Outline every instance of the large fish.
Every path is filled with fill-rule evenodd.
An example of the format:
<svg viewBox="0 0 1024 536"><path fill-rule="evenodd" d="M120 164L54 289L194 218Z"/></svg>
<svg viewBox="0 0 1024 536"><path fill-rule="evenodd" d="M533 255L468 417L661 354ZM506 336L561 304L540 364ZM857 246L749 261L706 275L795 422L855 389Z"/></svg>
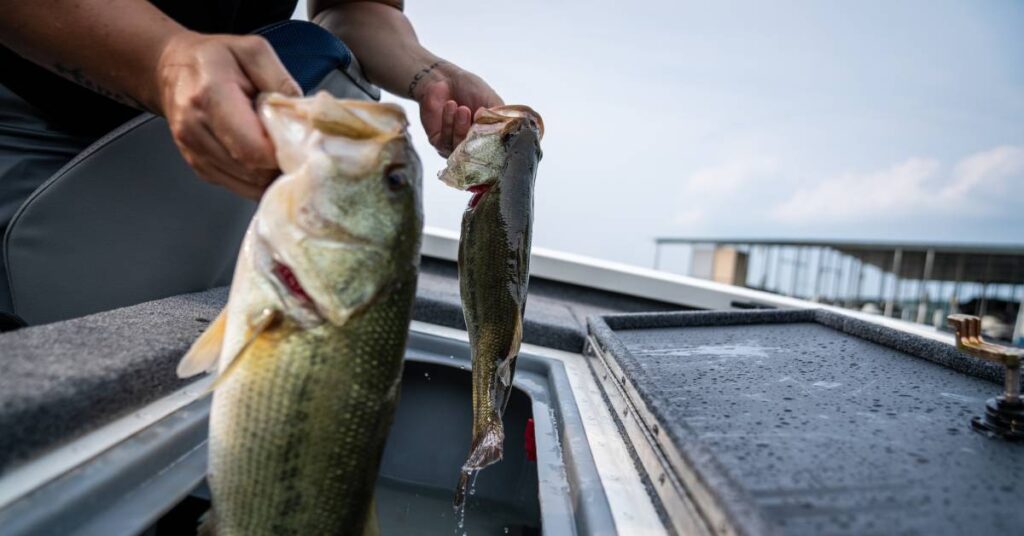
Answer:
<svg viewBox="0 0 1024 536"><path fill-rule="evenodd" d="M458 258L460 291L472 355L472 387L473 427L470 454L462 469L455 499L456 508L463 504L470 475L502 458L504 438L502 415L510 394L516 359L521 343L528 284L534 184L538 163L541 157L540 142L543 132L542 118L526 106L501 106L478 112L466 140L451 155L440 178L450 186L471 191L473 195L463 216Z"/></svg>
<svg viewBox="0 0 1024 536"><path fill-rule="evenodd" d="M259 112L275 146L283 174L265 193L244 239L226 307L180 362L178 372L183 378L215 367L218 371L210 419L208 480L212 495L212 532L219 536L365 534L377 532L372 499L380 460L397 402L404 350L415 292L422 224L420 163L407 138L405 114L395 105L335 99L324 93L300 100L273 95L260 101Z"/></svg>

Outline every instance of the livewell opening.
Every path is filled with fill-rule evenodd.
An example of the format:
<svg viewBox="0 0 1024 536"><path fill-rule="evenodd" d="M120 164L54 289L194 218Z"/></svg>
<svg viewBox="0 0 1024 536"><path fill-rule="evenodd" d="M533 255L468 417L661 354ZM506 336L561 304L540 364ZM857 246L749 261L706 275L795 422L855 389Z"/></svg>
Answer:
<svg viewBox="0 0 1024 536"><path fill-rule="evenodd" d="M454 489L471 441L471 374L464 361L453 359L451 366L409 360L405 362L400 402L383 457L376 492L377 506L382 536L416 534L425 536L454 534L458 523L452 504ZM470 535L491 535L531 536L541 534L541 519L538 495L537 461L528 460L526 444L527 423L532 417L532 400L523 391L514 388L504 415L506 440L503 460L479 473L472 494L468 496L463 531ZM166 514L144 534L148 536L194 535L199 517L209 508L208 493L203 484Z"/></svg>

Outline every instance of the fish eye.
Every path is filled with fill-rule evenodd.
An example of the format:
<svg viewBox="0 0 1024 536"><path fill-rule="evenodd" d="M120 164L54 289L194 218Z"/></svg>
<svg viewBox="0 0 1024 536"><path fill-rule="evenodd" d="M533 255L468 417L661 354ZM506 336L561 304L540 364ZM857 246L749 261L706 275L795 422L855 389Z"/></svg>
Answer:
<svg viewBox="0 0 1024 536"><path fill-rule="evenodd" d="M405 172L405 166L399 165L395 165L386 169L384 176L387 187L392 191L397 191L407 186L408 182L407 176Z"/></svg>

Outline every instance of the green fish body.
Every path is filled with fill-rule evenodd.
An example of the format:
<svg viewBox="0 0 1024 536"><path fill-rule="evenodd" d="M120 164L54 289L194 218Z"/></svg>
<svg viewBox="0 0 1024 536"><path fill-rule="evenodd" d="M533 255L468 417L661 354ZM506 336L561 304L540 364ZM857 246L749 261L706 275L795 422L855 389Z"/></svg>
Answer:
<svg viewBox="0 0 1024 536"><path fill-rule="evenodd" d="M270 98L261 103L261 114L278 151L278 159L286 173L265 194L244 241L226 309L195 344L178 369L183 377L213 367L218 369L210 420L208 481L212 495L211 528L217 536L368 534L377 532L372 500L379 465L398 399L404 351L415 293L422 222L419 162L405 135L405 118L400 109L384 104L335 100L323 94L307 99Z"/></svg>
<svg viewBox="0 0 1024 536"><path fill-rule="evenodd" d="M478 124L451 158L443 180L453 185L465 187L475 193L463 215L458 259L460 291L472 355L472 385L473 433L469 457L463 467L455 501L457 507L463 504L470 474L501 459L504 439L502 415L512 387L516 358L520 348L529 277L529 265L532 230L533 195L537 166L541 156L540 141L542 125L538 114L525 107L498 107L478 116Z"/></svg>

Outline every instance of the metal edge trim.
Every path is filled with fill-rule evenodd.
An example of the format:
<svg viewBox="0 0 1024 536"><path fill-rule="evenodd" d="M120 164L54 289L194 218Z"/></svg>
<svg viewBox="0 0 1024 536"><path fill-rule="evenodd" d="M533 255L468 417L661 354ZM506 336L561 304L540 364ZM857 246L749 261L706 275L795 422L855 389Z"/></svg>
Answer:
<svg viewBox="0 0 1024 536"><path fill-rule="evenodd" d="M628 349L621 343L601 317L590 317L588 321L590 346L620 373L614 377L620 385L623 394L632 403L640 422L656 439L655 445L682 479L689 494L695 498L704 515L711 523L710 528L718 534L728 534L726 527L731 526L734 534L769 534L774 532L754 508L749 506L752 502L727 474L717 466L712 453L697 442L687 441L678 444L670 439L666 433L652 432L659 422L632 381L623 374L614 356L629 354ZM777 311L779 315L799 315L807 313Z"/></svg>
<svg viewBox="0 0 1024 536"><path fill-rule="evenodd" d="M47 453L12 469L0 477L0 511L23 496L41 487L110 449L153 424L205 395L213 381L211 377L204 377L164 397L81 436L75 438Z"/></svg>
<svg viewBox="0 0 1024 536"><path fill-rule="evenodd" d="M548 385L552 404L558 407L561 417L561 422L555 422L556 429L560 434L562 463L567 473L574 477L568 480L569 487L573 492L577 524L582 524L586 534L599 534L616 525L607 495L603 487L593 454L590 449L591 442L587 434L580 411L570 384L564 363L541 356L532 356L544 358L548 372L546 380Z"/></svg>
<svg viewBox="0 0 1024 536"><path fill-rule="evenodd" d="M595 341L588 340L584 355L592 365L592 372L608 399L615 419L619 422L644 470L647 474L650 485L662 503L665 514L677 534L694 535L708 535L715 534L712 523L698 504L698 499L692 496L686 489L696 489L694 479L686 484L676 476L686 473L676 469L662 450L644 416L644 411L638 407L627 390L627 381L620 369L605 356ZM731 529L722 534L736 534Z"/></svg>

